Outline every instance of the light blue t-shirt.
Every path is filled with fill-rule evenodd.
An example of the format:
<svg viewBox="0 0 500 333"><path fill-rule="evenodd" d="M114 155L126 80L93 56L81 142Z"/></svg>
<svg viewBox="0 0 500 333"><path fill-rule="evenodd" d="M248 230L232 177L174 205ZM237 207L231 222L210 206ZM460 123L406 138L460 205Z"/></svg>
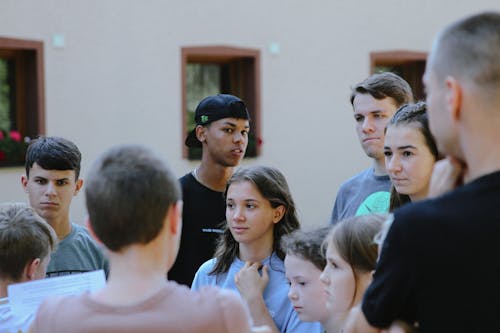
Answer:
<svg viewBox="0 0 500 333"><path fill-rule="evenodd" d="M321 325L317 322L301 322L288 298L289 286L285 276L285 270L283 261L274 253L271 256L263 260L262 264L268 266L269 278L269 282L264 291L263 296L266 305L270 314L281 333L319 333L323 332ZM212 259L207 261L198 269L191 287L192 290L197 290L206 285L217 286L233 290L238 291L234 279L237 272L239 272L244 265L243 261L236 259L231 265L227 273L217 275L209 275L216 263L216 259Z"/></svg>

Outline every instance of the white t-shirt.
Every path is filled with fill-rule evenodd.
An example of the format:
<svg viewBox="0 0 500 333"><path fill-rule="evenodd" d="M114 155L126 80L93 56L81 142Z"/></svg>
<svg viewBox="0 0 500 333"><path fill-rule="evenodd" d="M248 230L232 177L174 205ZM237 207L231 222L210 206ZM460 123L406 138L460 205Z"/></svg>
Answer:
<svg viewBox="0 0 500 333"><path fill-rule="evenodd" d="M20 316L15 316L12 312L7 298L0 298L0 333L23 333L28 332L30 325L34 318L35 313L27 314Z"/></svg>

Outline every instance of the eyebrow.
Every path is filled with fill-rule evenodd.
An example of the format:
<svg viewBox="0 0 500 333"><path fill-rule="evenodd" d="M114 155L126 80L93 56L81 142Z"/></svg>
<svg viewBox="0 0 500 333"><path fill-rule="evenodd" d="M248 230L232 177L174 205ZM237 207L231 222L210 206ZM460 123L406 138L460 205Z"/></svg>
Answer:
<svg viewBox="0 0 500 333"><path fill-rule="evenodd" d="M416 149L416 147L412 145L405 145L407 146L402 146L396 148L399 150L412 149Z"/></svg>
<svg viewBox="0 0 500 333"><path fill-rule="evenodd" d="M412 145L406 145L404 146L400 146L395 149L399 150L412 149L416 149L418 148ZM384 146L384 150L390 150L392 149L388 146Z"/></svg>
<svg viewBox="0 0 500 333"><path fill-rule="evenodd" d="M41 176L36 176L33 178L38 179L49 180L48 178ZM54 179L55 181L68 180L71 178L65 177L62 178Z"/></svg>
<svg viewBox="0 0 500 333"><path fill-rule="evenodd" d="M231 122L227 121L222 124L227 125L233 127L237 127L237 125ZM249 125L245 125L244 128L249 128Z"/></svg>

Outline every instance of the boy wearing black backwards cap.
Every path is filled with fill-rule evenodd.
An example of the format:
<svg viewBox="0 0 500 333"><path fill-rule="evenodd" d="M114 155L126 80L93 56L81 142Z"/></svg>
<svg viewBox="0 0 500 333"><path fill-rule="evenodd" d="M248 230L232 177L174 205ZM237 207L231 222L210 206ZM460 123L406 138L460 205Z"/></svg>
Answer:
<svg viewBox="0 0 500 333"><path fill-rule="evenodd" d="M249 113L243 101L236 96L225 94L220 94L213 96L208 96L200 102L195 111L195 118L196 126L186 139L185 144L189 147L202 147L201 163L196 169L180 178L183 195L184 208L183 213L183 227L179 254L175 264L168 274L169 279L190 286L197 270L201 264L213 256L217 237L220 232L220 225L225 219L225 203L223 195L227 181L233 173L234 167L238 166L244 156L248 143L249 121Z"/></svg>

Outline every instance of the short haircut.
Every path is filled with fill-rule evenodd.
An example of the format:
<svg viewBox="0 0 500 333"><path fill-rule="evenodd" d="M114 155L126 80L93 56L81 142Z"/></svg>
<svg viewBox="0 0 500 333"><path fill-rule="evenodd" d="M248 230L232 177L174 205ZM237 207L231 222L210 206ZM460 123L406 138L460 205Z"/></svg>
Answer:
<svg viewBox="0 0 500 333"><path fill-rule="evenodd" d="M500 86L500 63L499 59L500 51L500 13L496 12L485 12L479 14L473 15L460 20L444 29L437 37L431 56L430 62L433 70L440 81L449 75L466 80L482 87L483 88L490 87L495 94L499 93L496 87Z"/></svg>
<svg viewBox="0 0 500 333"><path fill-rule="evenodd" d="M35 162L42 168L46 170L75 170L75 179L79 179L81 158L81 154L77 146L72 142L66 139L58 137L44 137L42 136L31 141L27 149L25 162L26 176L29 177L29 172Z"/></svg>
<svg viewBox="0 0 500 333"><path fill-rule="evenodd" d="M283 250L287 255L290 254L300 257L314 264L319 270L324 270L326 263L326 258L325 258L322 245L332 226L327 226L325 227L321 227L308 230L297 230L289 234L283 236L281 245Z"/></svg>
<svg viewBox="0 0 500 333"><path fill-rule="evenodd" d="M414 99L412 90L408 82L396 74L389 72L385 72L381 73L373 74L353 87L350 97L350 101L353 106L355 96L359 94L370 94L374 99L380 100L389 97L395 101L397 107L408 103L412 103Z"/></svg>
<svg viewBox="0 0 500 333"><path fill-rule="evenodd" d="M25 267L33 260L37 258L42 260L50 254L55 248L57 241L57 237L51 226L45 221L30 207L23 203L12 202L0 204L0 278L15 281L20 281Z"/></svg>
<svg viewBox="0 0 500 333"><path fill-rule="evenodd" d="M166 215L170 207L181 198L181 194L179 182L167 165L149 149L138 145L122 145L111 148L95 161L89 173L85 192L87 208L91 225L96 235L109 250L116 252L132 244L146 244L155 239L163 228Z"/></svg>

